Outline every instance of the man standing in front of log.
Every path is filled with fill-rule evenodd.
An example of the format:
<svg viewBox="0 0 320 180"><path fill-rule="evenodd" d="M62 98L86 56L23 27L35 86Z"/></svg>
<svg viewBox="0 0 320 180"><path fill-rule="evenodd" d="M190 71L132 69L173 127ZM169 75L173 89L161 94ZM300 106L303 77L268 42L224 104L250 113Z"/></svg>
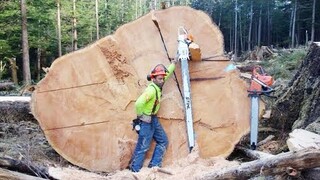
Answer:
<svg viewBox="0 0 320 180"><path fill-rule="evenodd" d="M130 170L134 172L139 172L143 165L144 160L146 153L149 149L153 138L156 142L156 145L153 154L152 158L148 166L149 168L154 167L161 167L163 158L168 145L168 139L166 134L163 128L158 119L157 114L160 107L160 102L162 90L164 83L174 72L177 59L171 61L172 62L168 68L161 64L157 65L148 76L148 80L153 82L151 82L140 97L136 100L135 107L137 115L137 119L140 126L140 130L138 130L138 139L134 153L131 159L131 162L129 166Z"/></svg>

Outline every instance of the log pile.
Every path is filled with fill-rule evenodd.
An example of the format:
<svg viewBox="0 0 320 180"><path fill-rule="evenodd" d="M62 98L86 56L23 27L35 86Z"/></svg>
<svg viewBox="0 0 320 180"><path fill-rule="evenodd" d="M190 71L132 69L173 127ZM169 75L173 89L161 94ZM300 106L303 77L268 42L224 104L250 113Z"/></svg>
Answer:
<svg viewBox="0 0 320 180"><path fill-rule="evenodd" d="M272 49L271 49L267 46L262 46L260 47L256 46L253 50L244 55L245 56L241 58L243 62L244 61L246 60L251 61L261 61L266 59L274 55L275 55L275 54Z"/></svg>
<svg viewBox="0 0 320 180"><path fill-rule="evenodd" d="M131 129L131 120L135 118L134 102L147 85L146 76L154 66L160 63L168 66L169 62L157 28L152 21L151 13L119 28L114 35L108 36L85 48L55 60L45 78L38 83L32 97L32 113L38 121L45 134L48 141L57 152L70 162L84 168L94 171L103 171L108 172L123 169L127 166L136 142L137 135ZM190 72L194 122L194 126L201 157L227 156L232 152L235 145L249 129L249 98L247 97L246 84L243 80L239 78L239 73L235 70L227 72L223 70L230 64L223 55L224 49L222 34L218 28L205 13L186 7L174 7L154 12L159 24L170 58L175 57L177 49L177 31L179 26L183 26L194 36L194 40L200 47L202 57L211 57L208 61L190 62ZM164 165L168 165L174 161L184 157L189 153L186 138L186 131L184 119L183 102L174 78L172 78L164 85L163 97L158 115L169 139L169 146L164 159ZM182 86L180 65L176 69L178 83ZM153 152L154 144L146 156L148 160Z"/></svg>

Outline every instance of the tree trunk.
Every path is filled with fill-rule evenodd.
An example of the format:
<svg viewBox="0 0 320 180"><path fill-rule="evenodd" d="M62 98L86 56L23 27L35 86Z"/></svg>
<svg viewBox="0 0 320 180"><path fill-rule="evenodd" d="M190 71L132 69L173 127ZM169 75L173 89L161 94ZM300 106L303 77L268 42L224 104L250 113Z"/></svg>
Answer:
<svg viewBox="0 0 320 180"><path fill-rule="evenodd" d="M95 8L96 22L96 38L98 41L99 37L99 22L98 7L98 0L96 0L95 3Z"/></svg>
<svg viewBox="0 0 320 180"><path fill-rule="evenodd" d="M78 49L77 44L78 39L77 38L77 25L76 10L76 0L73 0L73 49L74 51Z"/></svg>
<svg viewBox="0 0 320 180"><path fill-rule="evenodd" d="M58 53L59 57L62 56L62 52L61 39L61 25L60 10L60 0L58 0L56 1L57 5L57 26L58 30L57 28L58 38Z"/></svg>
<svg viewBox="0 0 320 180"><path fill-rule="evenodd" d="M222 15L222 7L220 3L219 13L219 17L218 26L220 29Z"/></svg>
<svg viewBox="0 0 320 180"><path fill-rule="evenodd" d="M261 32L262 28L261 30L262 22L262 5L260 5L259 21L258 29L258 31L257 35L258 33L257 42L258 47L262 46L261 45Z"/></svg>
<svg viewBox="0 0 320 180"><path fill-rule="evenodd" d="M293 5L290 17L290 21L289 30L289 37L292 37L292 27L293 21L294 11L294 7Z"/></svg>
<svg viewBox="0 0 320 180"><path fill-rule="evenodd" d="M21 14L22 22L21 20L22 26L22 41L23 65L23 79L25 84L27 85L31 84L31 76L30 69L29 50L28 38L27 23L27 13L26 0L22 0L20 1L21 7Z"/></svg>
<svg viewBox="0 0 320 180"><path fill-rule="evenodd" d="M239 13L239 29L240 33L239 31L240 36L239 40L240 39L241 52L239 53L244 52L244 48L243 35L242 26L241 11Z"/></svg>
<svg viewBox="0 0 320 180"><path fill-rule="evenodd" d="M267 14L267 45L270 46L271 42L271 30L272 26L270 12L270 1L268 1Z"/></svg>
<svg viewBox="0 0 320 180"><path fill-rule="evenodd" d="M234 60L237 61L238 54L237 49L238 48L237 46L238 40L237 35L238 31L237 33L237 28L238 22L237 21L238 17L237 19L238 15L238 5L237 0L235 2L235 25L234 40Z"/></svg>
<svg viewBox="0 0 320 180"><path fill-rule="evenodd" d="M306 29L305 34L305 46L308 47L308 31Z"/></svg>
<svg viewBox="0 0 320 180"><path fill-rule="evenodd" d="M18 85L17 69L18 69L17 65L16 64L16 58L9 58L10 63L10 67L11 71L12 81L16 84L14 85Z"/></svg>
<svg viewBox="0 0 320 180"><path fill-rule="evenodd" d="M148 83L145 77L155 65L161 63L168 66L169 62L157 28L152 21L151 12L133 22L127 24L119 28L114 35L103 38L88 47L62 57L53 63L47 75L38 84L32 96L32 112L41 126L49 142L56 151L66 159L79 166L94 171L104 171L108 172L126 168L138 137L132 129L131 120L135 118L134 105L135 101L143 91ZM183 25L195 38L195 43L200 45L202 57L216 56L209 61L189 62L190 79L201 79L201 81L191 81L192 102L194 126L201 157L205 158L215 156L228 156L232 151L235 145L244 134L248 133L250 104L246 89L247 85L239 76L237 71L223 71L229 64L226 58L221 56L224 52L222 34L216 25L212 24L210 18L205 13L186 7L173 7L155 12L170 58L175 57L177 49L177 31L179 26ZM184 117L183 102L174 78L170 78L164 86L162 103L158 116L168 136L170 143L164 159L164 166L188 155L187 136ZM180 65L177 65L176 72L179 85L182 85ZM154 143L147 155L146 164L151 157L154 147Z"/></svg>
<svg viewBox="0 0 320 180"><path fill-rule="evenodd" d="M320 149L305 149L295 152L290 152L284 153L266 158L256 160L251 162L243 163L238 166L233 167L222 170L214 171L201 176L198 178L199 180L212 179L248 179L253 177L256 175L270 175L285 174L289 174L293 171L299 171L305 169L314 168L320 166Z"/></svg>
<svg viewBox="0 0 320 180"><path fill-rule="evenodd" d="M311 36L311 43L315 42L314 41L314 37L315 25L315 15L316 7L315 9L316 5L316 0L313 0L312 16L312 21Z"/></svg>
<svg viewBox="0 0 320 180"><path fill-rule="evenodd" d="M142 3L141 1L143 0L139 0L139 17L142 16L143 12L143 8Z"/></svg>
<svg viewBox="0 0 320 180"><path fill-rule="evenodd" d="M40 81L41 77L41 49L39 48L37 48L37 80Z"/></svg>
<svg viewBox="0 0 320 180"><path fill-rule="evenodd" d="M251 1L250 10L250 18L249 29L248 34L249 32L248 37L248 51L251 51L252 41L252 36L251 38L252 30L253 16L253 1Z"/></svg>
<svg viewBox="0 0 320 180"><path fill-rule="evenodd" d="M291 48L294 48L295 47L294 42L295 44L295 28L296 20L297 6L297 0L295 0L295 2L293 10L294 11L293 16L292 29L291 36L292 34L291 39Z"/></svg>

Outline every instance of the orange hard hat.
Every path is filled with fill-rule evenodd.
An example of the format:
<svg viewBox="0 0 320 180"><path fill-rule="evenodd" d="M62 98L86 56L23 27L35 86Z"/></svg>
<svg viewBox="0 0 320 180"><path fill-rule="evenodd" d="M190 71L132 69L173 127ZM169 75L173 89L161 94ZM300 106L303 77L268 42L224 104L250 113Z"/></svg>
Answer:
<svg viewBox="0 0 320 180"><path fill-rule="evenodd" d="M161 64L160 64L156 66L151 73L151 76L154 77L160 75L164 75L165 76L166 75L166 71L165 67Z"/></svg>
<svg viewBox="0 0 320 180"><path fill-rule="evenodd" d="M161 75L166 76L168 71L164 65L162 64L157 64L159 65L155 66L156 67L152 70L150 76L149 74L147 78L150 82L151 78L157 77L155 76Z"/></svg>

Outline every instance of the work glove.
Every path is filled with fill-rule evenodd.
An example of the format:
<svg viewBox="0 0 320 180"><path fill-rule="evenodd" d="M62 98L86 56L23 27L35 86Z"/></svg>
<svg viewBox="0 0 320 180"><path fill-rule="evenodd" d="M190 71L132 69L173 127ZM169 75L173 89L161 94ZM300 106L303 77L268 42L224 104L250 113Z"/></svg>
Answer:
<svg viewBox="0 0 320 180"><path fill-rule="evenodd" d="M171 60L171 63L177 64L179 61L179 55L178 52L175 58Z"/></svg>
<svg viewBox="0 0 320 180"><path fill-rule="evenodd" d="M139 115L138 114L137 119L139 119L144 122L149 123L151 123L151 116L142 114L143 115Z"/></svg>

